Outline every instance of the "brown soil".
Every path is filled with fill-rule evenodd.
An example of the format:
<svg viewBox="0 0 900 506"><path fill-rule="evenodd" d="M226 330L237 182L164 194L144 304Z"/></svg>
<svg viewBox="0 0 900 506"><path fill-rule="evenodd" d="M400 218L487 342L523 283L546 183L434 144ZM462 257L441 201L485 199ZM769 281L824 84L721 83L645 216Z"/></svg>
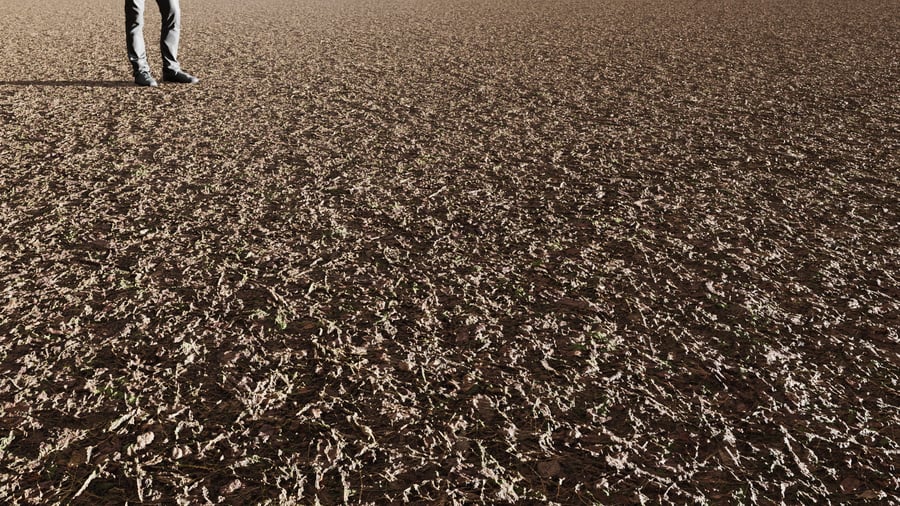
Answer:
<svg viewBox="0 0 900 506"><path fill-rule="evenodd" d="M202 84L142 89L130 85L119 1L0 1L0 423L0 503L13 504L389 503L796 503L900 502L900 209L900 3L895 1L569 0L185 0L182 61ZM148 0L147 37L157 77L159 15Z"/></svg>

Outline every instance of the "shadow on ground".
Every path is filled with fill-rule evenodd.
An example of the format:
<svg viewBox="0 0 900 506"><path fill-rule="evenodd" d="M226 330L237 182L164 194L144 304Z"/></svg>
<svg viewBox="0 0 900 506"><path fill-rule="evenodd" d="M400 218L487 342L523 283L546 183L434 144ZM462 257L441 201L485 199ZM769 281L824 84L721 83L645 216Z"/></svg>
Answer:
<svg viewBox="0 0 900 506"><path fill-rule="evenodd" d="M134 86L134 83L130 81L110 81L88 80L48 80L44 81L38 80L20 80L16 81L0 81L0 86L39 86L62 87L127 87Z"/></svg>

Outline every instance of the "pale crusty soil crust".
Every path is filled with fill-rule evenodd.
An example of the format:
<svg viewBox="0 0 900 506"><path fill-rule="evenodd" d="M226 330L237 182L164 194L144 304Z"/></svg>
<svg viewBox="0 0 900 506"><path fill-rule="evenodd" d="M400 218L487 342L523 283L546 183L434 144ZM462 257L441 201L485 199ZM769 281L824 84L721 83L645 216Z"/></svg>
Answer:
<svg viewBox="0 0 900 506"><path fill-rule="evenodd" d="M0 502L7 504L420 503L887 503L900 500L900 421L898 173L900 5L897 1L353 0L185 0L182 57L185 68L202 78L201 85L140 89L130 85L119 2L0 0L0 456ZM158 14L148 0L147 38L156 77Z"/></svg>

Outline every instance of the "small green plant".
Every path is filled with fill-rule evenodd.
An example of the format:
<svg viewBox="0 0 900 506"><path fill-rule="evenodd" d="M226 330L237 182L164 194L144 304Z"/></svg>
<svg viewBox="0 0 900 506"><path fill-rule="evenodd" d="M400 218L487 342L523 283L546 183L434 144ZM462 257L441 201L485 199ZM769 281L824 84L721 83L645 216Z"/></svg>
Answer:
<svg viewBox="0 0 900 506"><path fill-rule="evenodd" d="M289 322L288 317L284 311L278 309L275 319L275 323L278 328L283 331L286 330Z"/></svg>

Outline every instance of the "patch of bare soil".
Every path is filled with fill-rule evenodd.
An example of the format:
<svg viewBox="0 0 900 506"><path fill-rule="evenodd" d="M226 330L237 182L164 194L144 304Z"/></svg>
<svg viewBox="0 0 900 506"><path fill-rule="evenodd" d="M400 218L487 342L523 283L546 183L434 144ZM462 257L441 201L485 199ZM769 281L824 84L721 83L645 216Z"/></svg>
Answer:
<svg viewBox="0 0 900 506"><path fill-rule="evenodd" d="M182 60L202 81L199 86L131 87L118 2L0 0L0 397L0 501L6 504L487 503L878 503L900 502L900 346L899 5L896 1L352 0L184 0ZM156 73L158 15L148 1L147 36Z"/></svg>

